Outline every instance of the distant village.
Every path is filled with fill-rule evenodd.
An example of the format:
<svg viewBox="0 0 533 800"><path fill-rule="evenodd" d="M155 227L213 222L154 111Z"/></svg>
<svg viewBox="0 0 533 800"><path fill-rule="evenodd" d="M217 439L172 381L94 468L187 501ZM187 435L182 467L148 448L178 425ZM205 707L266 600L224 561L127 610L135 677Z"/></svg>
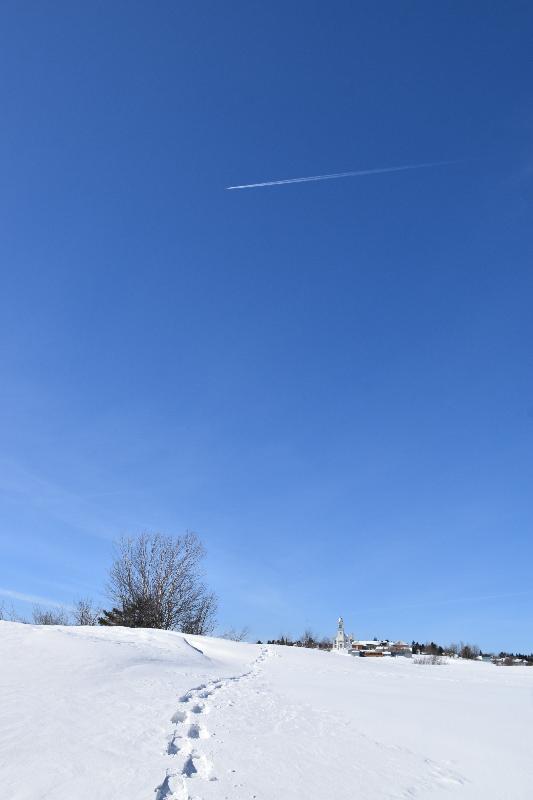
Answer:
<svg viewBox="0 0 533 800"><path fill-rule="evenodd" d="M332 650L338 652L360 657L386 657L399 656L411 658L413 654L411 646L401 640L393 642L386 640L358 640L352 635L346 635L344 628L344 622L342 617L339 617L337 624L337 630L335 638L332 641Z"/></svg>
<svg viewBox="0 0 533 800"><path fill-rule="evenodd" d="M461 643L444 647L432 642L421 643L414 640L409 644L401 640L393 641L375 638L371 640L357 640L353 634L346 634L343 617L338 617L336 635L331 638L325 637L319 640L309 629L296 641L284 635L275 640L268 640L267 644L275 644L318 649L349 656L373 658L394 657L415 658L422 663L440 663L444 656L482 661L504 666L523 665L533 666L533 654L493 653L484 653L476 645Z"/></svg>

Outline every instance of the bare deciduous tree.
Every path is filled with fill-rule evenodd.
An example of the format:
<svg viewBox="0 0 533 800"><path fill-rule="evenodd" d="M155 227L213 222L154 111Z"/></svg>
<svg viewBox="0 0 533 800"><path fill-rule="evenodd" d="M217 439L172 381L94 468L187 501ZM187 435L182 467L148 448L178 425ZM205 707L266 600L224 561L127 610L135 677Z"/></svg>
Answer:
<svg viewBox="0 0 533 800"><path fill-rule="evenodd" d="M232 627L227 631L221 634L221 638L225 639L239 642L246 641L249 635L249 630L248 625L239 630Z"/></svg>
<svg viewBox="0 0 533 800"><path fill-rule="evenodd" d="M67 613L62 609L43 609L37 605L33 607L32 619L33 617L33 623L39 625L68 625L69 623Z"/></svg>
<svg viewBox="0 0 533 800"><path fill-rule="evenodd" d="M8 610L6 610L4 606L3 611L3 618L12 622L16 622L26 624L27 620L19 614L15 609L15 608L12 602Z"/></svg>
<svg viewBox="0 0 533 800"><path fill-rule="evenodd" d="M466 659L472 660L476 658L480 653L480 648L476 645L461 642L460 650L459 654L461 658Z"/></svg>
<svg viewBox="0 0 533 800"><path fill-rule="evenodd" d="M444 650L445 654L448 655L454 656L459 654L460 646L456 643L452 643L445 647Z"/></svg>
<svg viewBox="0 0 533 800"><path fill-rule="evenodd" d="M81 598L76 604L73 612L72 613L75 625L84 626L90 626L97 625L99 617L101 612L95 607L90 599L86 598Z"/></svg>
<svg viewBox="0 0 533 800"><path fill-rule="evenodd" d="M318 646L318 638L309 628L305 630L300 638L300 642L301 646L308 648L314 648Z"/></svg>
<svg viewBox="0 0 533 800"><path fill-rule="evenodd" d="M104 612L100 620L101 624L164 629L179 629L186 633L205 634L213 629L216 606L216 597L207 591L201 579L201 562L205 555L205 550L198 537L192 532L176 538L160 534L144 533L134 538L124 538L118 543L116 556L110 571L108 593L116 606L110 611Z"/></svg>

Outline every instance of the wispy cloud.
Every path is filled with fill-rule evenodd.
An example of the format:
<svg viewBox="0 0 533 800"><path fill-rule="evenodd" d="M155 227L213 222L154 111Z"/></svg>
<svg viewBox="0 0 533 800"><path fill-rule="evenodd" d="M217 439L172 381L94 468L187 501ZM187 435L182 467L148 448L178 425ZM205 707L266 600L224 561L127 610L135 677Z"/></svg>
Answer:
<svg viewBox="0 0 533 800"><path fill-rule="evenodd" d="M274 180L248 184L227 186L225 190L236 190L268 187L299 183L337 179L341 178L356 177L421 169L430 168L455 164L460 162L458 160L444 161L429 162L414 164L349 171L344 172Z"/></svg>
<svg viewBox="0 0 533 800"><path fill-rule="evenodd" d="M12 460L0 458L0 494L45 511L52 517L63 522L84 533L106 539L115 534L117 527L101 517L98 505L90 496L79 495L27 469L22 465Z"/></svg>
<svg viewBox="0 0 533 800"><path fill-rule="evenodd" d="M0 596L6 597L10 599L19 601L25 603L37 605L42 605L55 608L63 608L67 610L73 610L73 606L48 598L37 595L23 593L8 589L0 588Z"/></svg>

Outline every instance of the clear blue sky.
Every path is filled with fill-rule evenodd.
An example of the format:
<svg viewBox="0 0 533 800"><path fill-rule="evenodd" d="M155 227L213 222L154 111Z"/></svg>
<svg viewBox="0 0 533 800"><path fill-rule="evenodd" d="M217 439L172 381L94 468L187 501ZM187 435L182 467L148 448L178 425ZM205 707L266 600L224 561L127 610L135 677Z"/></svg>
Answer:
<svg viewBox="0 0 533 800"><path fill-rule="evenodd" d="M484 648L532 649L533 407L533 12L529 3L343 3L7 2L0 8L0 265L0 591L17 593L16 608L29 615L33 595L64 604L83 594L100 599L114 538L145 529L176 533L195 529L208 546L207 579L220 595L220 628L249 624L255 638L300 633L305 625L332 635L339 612L356 635L475 641ZM462 162L433 169L234 192L223 190L231 184L449 159Z"/></svg>

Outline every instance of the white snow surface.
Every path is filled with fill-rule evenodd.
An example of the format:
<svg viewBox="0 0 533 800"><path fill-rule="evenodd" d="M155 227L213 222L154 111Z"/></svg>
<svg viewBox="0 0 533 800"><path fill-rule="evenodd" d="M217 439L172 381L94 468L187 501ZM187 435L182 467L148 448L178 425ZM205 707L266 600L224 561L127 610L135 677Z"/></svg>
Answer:
<svg viewBox="0 0 533 800"><path fill-rule="evenodd" d="M504 668L478 662L450 661L443 665L419 665L408 659L368 659L286 647L253 645L163 631L117 628L33 626L0 621L0 796L6 800L216 800L295 800L372 798L529 798L533 796L533 667Z"/></svg>

